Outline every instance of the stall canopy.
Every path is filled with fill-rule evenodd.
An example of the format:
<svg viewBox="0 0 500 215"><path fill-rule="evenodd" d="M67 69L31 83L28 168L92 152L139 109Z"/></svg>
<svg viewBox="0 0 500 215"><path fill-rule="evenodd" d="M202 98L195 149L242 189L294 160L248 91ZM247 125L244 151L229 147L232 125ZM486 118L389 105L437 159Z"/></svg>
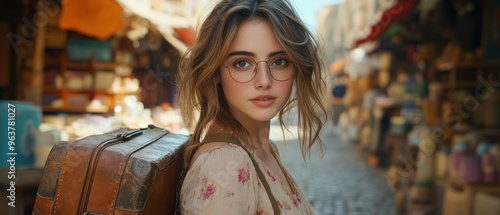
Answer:
<svg viewBox="0 0 500 215"><path fill-rule="evenodd" d="M369 27L366 35L356 40L353 45L354 48L359 46L365 43L376 40L388 29L394 24L400 22L404 18L407 13L418 5L419 0L396 0L391 6L386 9L382 11L378 19L371 25Z"/></svg>
<svg viewBox="0 0 500 215"><path fill-rule="evenodd" d="M182 16L175 14L166 12L162 10L154 10L151 4L146 3L152 1L136 0L116 0L125 10L145 19L149 20L158 30L167 41L182 53L184 53L187 49L186 45L190 45L195 35L194 31L189 31L184 29L192 29L192 23L189 17ZM161 1L164 7L176 8L178 6L168 1ZM177 33L182 31L182 35ZM192 34L188 36L184 34ZM177 9L182 10L182 7Z"/></svg>
<svg viewBox="0 0 500 215"><path fill-rule="evenodd" d="M137 0L88 0L86 1L63 1L60 21L59 25L62 29L73 30L94 38L104 40L108 39L116 33L124 25L122 20L123 14L132 14L147 20L157 29L166 40L182 53L186 51L188 45L194 43L195 38L195 33L192 29L192 23L190 17L183 16L165 11L152 6L151 1ZM163 7L174 8L179 6L164 0L160 0Z"/></svg>

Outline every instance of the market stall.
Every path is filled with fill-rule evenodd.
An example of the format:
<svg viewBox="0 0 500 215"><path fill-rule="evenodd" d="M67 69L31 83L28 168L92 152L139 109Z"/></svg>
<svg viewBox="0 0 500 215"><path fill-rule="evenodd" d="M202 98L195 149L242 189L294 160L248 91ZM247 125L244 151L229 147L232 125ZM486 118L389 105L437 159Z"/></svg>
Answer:
<svg viewBox="0 0 500 215"><path fill-rule="evenodd" d="M498 36L495 32L498 27L497 12L500 4L490 0L480 1L443 0L439 1L409 1L399 0L379 9L375 20L366 25L365 31L349 41L343 58L349 59L344 69L350 80L343 100L345 118L344 127L353 127L356 134L344 139L352 141L365 156L366 160L372 167L385 169L387 181L394 190L397 212L403 214L498 214L500 201L500 137L498 133L500 126L500 95L497 90L500 85L496 84L500 79L500 59L498 55ZM339 135L349 135L348 131Z"/></svg>

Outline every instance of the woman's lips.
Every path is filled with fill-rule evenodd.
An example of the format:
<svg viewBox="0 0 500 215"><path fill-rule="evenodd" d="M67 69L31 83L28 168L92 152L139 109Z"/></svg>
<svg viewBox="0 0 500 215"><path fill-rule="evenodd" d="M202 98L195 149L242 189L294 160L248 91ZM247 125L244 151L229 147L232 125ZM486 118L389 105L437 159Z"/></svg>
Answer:
<svg viewBox="0 0 500 215"><path fill-rule="evenodd" d="M268 107L274 104L276 97L268 95L263 95L256 97L250 100L254 103L254 104L260 107Z"/></svg>

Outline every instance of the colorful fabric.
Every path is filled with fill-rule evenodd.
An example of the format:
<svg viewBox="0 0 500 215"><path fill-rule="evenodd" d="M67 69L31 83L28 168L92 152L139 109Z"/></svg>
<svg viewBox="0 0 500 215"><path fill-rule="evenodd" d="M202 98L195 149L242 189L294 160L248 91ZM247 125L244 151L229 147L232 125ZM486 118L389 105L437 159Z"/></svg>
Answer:
<svg viewBox="0 0 500 215"><path fill-rule="evenodd" d="M122 19L122 15L123 9L115 0L88 0L84 1L66 0L62 2L62 8L59 22L59 26L61 29L72 30L91 37L102 40L108 39L112 36L123 26Z"/></svg>

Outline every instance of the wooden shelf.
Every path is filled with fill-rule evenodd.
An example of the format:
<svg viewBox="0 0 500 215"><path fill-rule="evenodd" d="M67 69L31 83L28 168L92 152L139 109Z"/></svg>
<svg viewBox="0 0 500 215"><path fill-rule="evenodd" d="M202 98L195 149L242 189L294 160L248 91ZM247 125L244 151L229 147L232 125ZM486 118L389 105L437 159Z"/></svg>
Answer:
<svg viewBox="0 0 500 215"><path fill-rule="evenodd" d="M434 70L430 70L429 76L430 78L430 82L438 83L442 85L449 90L464 89L469 89L477 87L481 84L478 79L478 77L487 74L495 73L500 71L500 61L476 61L478 62L473 62L441 63L437 62L434 66Z"/></svg>
<svg viewBox="0 0 500 215"><path fill-rule="evenodd" d="M452 70L476 69L485 68L500 68L500 62L496 61L482 61L478 62L470 62L466 63L462 62L452 63L437 63L436 66L436 71L441 72L446 72Z"/></svg>
<svg viewBox="0 0 500 215"><path fill-rule="evenodd" d="M44 88L43 91L43 95L47 95L50 101L52 94L56 99L62 101L56 107L52 106L54 99L50 102L46 102L42 108L44 113L55 113L59 112L66 113L107 113L113 110L116 104L123 100L124 97L128 95L135 95L140 96L140 90L136 92L115 92L103 90L74 90L66 89ZM104 106L96 108L87 106L96 99L102 102Z"/></svg>
<svg viewBox="0 0 500 215"><path fill-rule="evenodd" d="M48 113L101 113L99 114L107 113L110 111L109 108L96 108L76 107L57 107L47 106L43 106L42 108L43 112Z"/></svg>
<svg viewBox="0 0 500 215"><path fill-rule="evenodd" d="M458 177L449 177L447 183L460 186L467 186L471 188L488 188L492 189L496 191L500 191L500 182L495 181L495 182L488 183L484 182L474 183L469 183L463 180L462 178Z"/></svg>
<svg viewBox="0 0 500 215"><path fill-rule="evenodd" d="M465 81L452 83L450 80L450 82L444 81L434 81L430 83L437 83L443 85L443 86L448 88L453 87L450 85L454 84L454 88L473 88L478 86L479 84L479 82L471 81Z"/></svg>
<svg viewBox="0 0 500 215"><path fill-rule="evenodd" d="M43 91L44 94L57 94L62 93L87 94L106 95L136 95L141 93L140 89L136 92L122 92L124 91L119 92L115 92L107 90L98 90L86 89L82 90L66 89L48 88L44 88Z"/></svg>
<svg viewBox="0 0 500 215"><path fill-rule="evenodd" d="M52 35L44 34L45 38L37 38L38 55L33 58L33 62L28 62L28 65L32 65L33 70L39 71L38 75L41 80L46 81L46 84L42 84L35 96L41 96L41 102L43 113L76 113L80 114L85 113L106 113L113 112L115 105L122 103L126 95L136 95L140 98L141 92L114 92L110 88L115 78L120 76L114 74L117 66L121 66L112 60L113 58L103 58L98 56L80 57L73 56L70 54L83 54L68 48L68 42L76 42L75 37L80 38L80 34L62 35L71 33L58 28L57 26L43 26L44 30L49 31ZM93 42L102 43L96 40L90 43L79 43L77 47L89 49L93 47L87 46ZM109 42L105 41L106 51L110 51ZM81 37L88 41L93 40L86 37ZM99 43L94 48L100 48ZM100 59L104 59L107 61L97 61ZM57 20L53 20L53 23L57 23Z"/></svg>
<svg viewBox="0 0 500 215"><path fill-rule="evenodd" d="M68 61L65 66L67 70L88 70L90 67L91 66L89 62L72 62ZM95 69L101 71L114 71L116 66L117 65L113 62L105 63L100 62L96 62L95 65Z"/></svg>
<svg viewBox="0 0 500 215"><path fill-rule="evenodd" d="M89 89L83 90L63 89L48 88L44 88L43 91L44 94L57 94L61 93L86 94L108 95L113 95L116 93L110 92L112 91L98 90L93 90Z"/></svg>

